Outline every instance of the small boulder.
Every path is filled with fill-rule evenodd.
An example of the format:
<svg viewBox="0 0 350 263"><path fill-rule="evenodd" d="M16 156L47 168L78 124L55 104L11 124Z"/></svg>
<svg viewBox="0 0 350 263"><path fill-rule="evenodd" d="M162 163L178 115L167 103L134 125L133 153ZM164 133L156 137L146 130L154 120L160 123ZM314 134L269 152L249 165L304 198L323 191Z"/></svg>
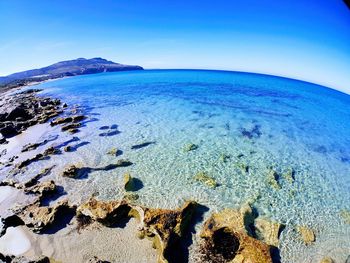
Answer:
<svg viewBox="0 0 350 263"><path fill-rule="evenodd" d="M201 171L202 172L198 172L194 177L194 180L202 183L212 188L214 188L218 186L218 184L214 178L210 176L205 172Z"/></svg>
<svg viewBox="0 0 350 263"><path fill-rule="evenodd" d="M51 121L50 125L53 126L60 124L72 122L73 120L73 118L71 117L59 117L55 119L56 120Z"/></svg>
<svg viewBox="0 0 350 263"><path fill-rule="evenodd" d="M187 144L186 144L183 149L184 152L187 152L195 150L198 148L198 145L191 143Z"/></svg>
<svg viewBox="0 0 350 263"><path fill-rule="evenodd" d="M58 154L62 153L61 152L58 148L50 147L46 149L43 154L45 156L53 155Z"/></svg>
<svg viewBox="0 0 350 263"><path fill-rule="evenodd" d="M306 245L311 245L316 239L315 235L313 230L305 226L297 226L297 230L299 234L300 234L302 239Z"/></svg>
<svg viewBox="0 0 350 263"><path fill-rule="evenodd" d="M277 222L273 222L265 218L256 218L254 224L255 229L255 233L258 237L258 239L268 244L273 246L278 247L279 241L279 236L284 227L286 226Z"/></svg>
<svg viewBox="0 0 350 263"><path fill-rule="evenodd" d="M114 147L110 149L107 153L109 155L116 156L118 152L118 149Z"/></svg>
<svg viewBox="0 0 350 263"><path fill-rule="evenodd" d="M131 177L130 173L125 173L124 176L124 187L126 191L137 191L138 189L137 182L140 181L136 178Z"/></svg>
<svg viewBox="0 0 350 263"><path fill-rule="evenodd" d="M340 211L340 215L343 220L346 224L350 224L350 211L346 209L344 209Z"/></svg>
<svg viewBox="0 0 350 263"><path fill-rule="evenodd" d="M69 146L65 146L64 149L65 152L71 152L72 151L72 147L68 145Z"/></svg>
<svg viewBox="0 0 350 263"><path fill-rule="evenodd" d="M74 165L69 165L71 166L66 167L62 174L63 177L76 178L79 176L79 168Z"/></svg>
<svg viewBox="0 0 350 263"><path fill-rule="evenodd" d="M80 131L78 130L80 129L74 128L70 128L72 129L68 129L68 131L70 134L74 134Z"/></svg>
<svg viewBox="0 0 350 263"><path fill-rule="evenodd" d="M82 126L81 125L80 123L70 123L72 124L68 124L62 127L61 130L64 131L69 131L73 129L76 129Z"/></svg>
<svg viewBox="0 0 350 263"><path fill-rule="evenodd" d="M87 116L81 115L75 115L77 116L73 116L72 119L73 122L79 122L87 118L85 117Z"/></svg>

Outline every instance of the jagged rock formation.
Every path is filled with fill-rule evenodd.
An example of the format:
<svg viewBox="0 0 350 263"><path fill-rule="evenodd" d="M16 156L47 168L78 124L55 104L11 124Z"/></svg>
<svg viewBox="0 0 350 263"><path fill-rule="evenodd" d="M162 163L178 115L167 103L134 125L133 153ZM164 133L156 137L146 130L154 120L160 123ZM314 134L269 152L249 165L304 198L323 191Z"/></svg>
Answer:
<svg viewBox="0 0 350 263"><path fill-rule="evenodd" d="M60 105L61 101L57 99L44 98L36 96L36 93L40 91L32 89L9 96L5 96L0 99L0 134L5 138L11 137L20 133L29 127L39 123L43 123L56 116L62 113L63 111ZM3 143L7 141L2 139Z"/></svg>
<svg viewBox="0 0 350 263"><path fill-rule="evenodd" d="M67 215L75 214L76 207L69 204L67 199L58 202L52 206L41 206L44 199L48 198L57 193L58 193L58 189L54 181L48 181L37 184L30 187L26 187L25 184L14 183L11 181L3 182L2 185L7 185L21 190L27 194L36 196L33 202L25 206L13 210L13 214L7 217L2 219L4 225L3 232L8 227L12 226L25 225L34 232L38 232L40 233L57 224Z"/></svg>
<svg viewBox="0 0 350 263"><path fill-rule="evenodd" d="M147 237L153 240L153 245L159 252L159 262L169 262L171 248L179 242L195 211L197 203L193 201L186 202L183 207L175 210L165 209L155 209L138 206L134 206L128 203L124 200L120 201L99 201L94 198L92 198L77 208L77 215L80 216L90 217L94 221L99 222L107 226L111 226L116 224L127 217L136 217L140 222L140 237Z"/></svg>
<svg viewBox="0 0 350 263"><path fill-rule="evenodd" d="M201 246L202 260L205 262L248 262L261 263L270 262L272 263L271 246L257 239L253 238L250 227L254 222L254 216L250 207L246 205L239 210L230 209L226 209L219 213L214 213L205 223L201 235L203 239Z"/></svg>
<svg viewBox="0 0 350 263"><path fill-rule="evenodd" d="M60 223L58 222L67 215L74 213L75 214L75 206L70 206L68 200L63 200L54 205L50 207L46 206L38 206L37 204L33 204L27 207L17 214L17 215L24 223L27 227L31 228L33 232L38 232L40 233L51 227L52 227Z"/></svg>

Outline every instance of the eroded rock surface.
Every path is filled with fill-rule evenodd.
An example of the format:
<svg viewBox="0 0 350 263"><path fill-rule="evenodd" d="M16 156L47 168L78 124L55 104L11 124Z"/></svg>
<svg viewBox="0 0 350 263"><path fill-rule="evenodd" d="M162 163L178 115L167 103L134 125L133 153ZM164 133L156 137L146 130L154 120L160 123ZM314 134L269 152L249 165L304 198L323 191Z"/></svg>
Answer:
<svg viewBox="0 0 350 263"><path fill-rule="evenodd" d="M99 201L94 198L90 198L87 202L81 205L77 209L77 215L82 214L82 215L90 217L92 220L97 221L107 226L111 226L118 223L121 220L128 217L128 214L131 209L130 205L125 201Z"/></svg>
<svg viewBox="0 0 350 263"><path fill-rule="evenodd" d="M201 235L203 241L201 247L202 258L203 262L252 262L257 263L272 262L271 247L267 244L250 236L247 227L252 220L252 214L249 208L246 207L240 210L227 209L219 213L214 213L205 223Z"/></svg>
<svg viewBox="0 0 350 263"><path fill-rule="evenodd" d="M153 240L153 245L159 252L159 257L158 262L169 262L172 252L173 254L172 248L177 245L177 244L182 237L194 213L197 206L197 203L193 201L186 202L183 207L175 210L165 209L157 209L135 206L124 200L120 201L99 201L94 198L90 198L88 201L77 208L77 215L88 217L107 226L113 226L130 217L136 217L140 222L140 237L147 237Z"/></svg>
<svg viewBox="0 0 350 263"><path fill-rule="evenodd" d="M161 209L143 208L131 211L134 215L137 210L144 227L141 228L141 236L147 236L153 240L153 245L159 252L158 262L173 262L172 259L174 251L172 249L178 245L178 243L183 236L190 223L198 205L195 201L188 201L180 208L175 210Z"/></svg>
<svg viewBox="0 0 350 263"><path fill-rule="evenodd" d="M71 178L75 178L78 177L79 169L76 165L71 165L67 167L66 167L62 174L62 176Z"/></svg>
<svg viewBox="0 0 350 263"><path fill-rule="evenodd" d="M52 206L40 206L36 203L30 205L26 207L17 213L16 214L23 222L27 227L31 228L33 232L41 233L50 228L51 227L57 227L55 226L60 225L65 217L75 213L76 207L69 205L68 200L62 200Z"/></svg>

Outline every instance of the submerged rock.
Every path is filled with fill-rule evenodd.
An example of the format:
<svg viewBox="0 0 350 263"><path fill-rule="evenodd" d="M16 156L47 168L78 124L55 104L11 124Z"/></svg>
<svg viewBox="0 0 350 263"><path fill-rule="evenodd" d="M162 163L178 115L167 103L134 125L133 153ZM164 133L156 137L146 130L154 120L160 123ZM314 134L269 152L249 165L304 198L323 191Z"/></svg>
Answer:
<svg viewBox="0 0 350 263"><path fill-rule="evenodd" d="M295 179L294 177L294 173L295 173L293 169L294 168L289 168L286 172L282 174L282 177L290 183L293 183Z"/></svg>
<svg viewBox="0 0 350 263"><path fill-rule="evenodd" d="M232 157L230 155L222 154L219 156L219 160L224 163L225 163Z"/></svg>
<svg viewBox="0 0 350 263"><path fill-rule="evenodd" d="M276 171L272 169L269 169L267 176L267 183L276 190L280 190L281 189L281 185L279 183L278 179L279 177Z"/></svg>
<svg viewBox="0 0 350 263"><path fill-rule="evenodd" d="M334 260L332 258L328 257L324 257L321 261L320 263L334 263Z"/></svg>
<svg viewBox="0 0 350 263"><path fill-rule="evenodd" d="M201 234L203 241L200 247L203 262L251 262L272 263L271 247L269 245L250 236L246 226L247 226L252 219L251 209L247 206L240 210L226 209L219 213L214 213L204 224Z"/></svg>
<svg viewBox="0 0 350 263"><path fill-rule="evenodd" d="M106 153L109 155L116 156L118 152L118 149L113 147L114 148L112 148Z"/></svg>
<svg viewBox="0 0 350 263"><path fill-rule="evenodd" d="M124 187L126 191L135 191L136 186L135 188L134 178L131 177L130 173L125 173L124 176Z"/></svg>
<svg viewBox="0 0 350 263"><path fill-rule="evenodd" d="M297 226L297 230L299 234L300 234L302 239L306 245L311 245L316 239L315 235L313 230L305 226Z"/></svg>
<svg viewBox="0 0 350 263"><path fill-rule="evenodd" d="M184 152L187 152L195 150L198 148L198 145L191 143L187 144L186 144L183 149Z"/></svg>
<svg viewBox="0 0 350 263"><path fill-rule="evenodd" d="M265 218L256 218L254 223L255 231L256 236L257 235L258 239L268 244L273 246L278 247L279 243L279 236L281 232L285 227L286 226L277 222L273 222Z"/></svg>
<svg viewBox="0 0 350 263"><path fill-rule="evenodd" d="M198 172L194 177L194 181L195 180L204 184L210 187L214 188L218 186L218 184L213 177L209 176L206 172L200 171L202 172Z"/></svg>
<svg viewBox="0 0 350 263"><path fill-rule="evenodd" d="M345 209L344 209L340 211L340 215L343 220L346 224L350 224L350 211Z"/></svg>
<svg viewBox="0 0 350 263"><path fill-rule="evenodd" d="M241 170L242 174L245 174L249 172L249 166L246 164L242 162L237 162L236 164L237 168L239 168Z"/></svg>
<svg viewBox="0 0 350 263"><path fill-rule="evenodd" d="M256 124L250 129L242 128L241 129L241 133L243 137L246 137L250 139L256 138L260 138L260 137L262 134L261 130L261 126Z"/></svg>

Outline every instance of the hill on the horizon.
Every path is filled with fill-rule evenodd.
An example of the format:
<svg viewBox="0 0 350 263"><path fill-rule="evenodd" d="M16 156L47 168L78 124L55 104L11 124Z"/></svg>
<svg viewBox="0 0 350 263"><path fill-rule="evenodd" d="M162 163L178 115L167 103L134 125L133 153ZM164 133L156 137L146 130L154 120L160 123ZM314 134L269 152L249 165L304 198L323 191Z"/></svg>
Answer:
<svg viewBox="0 0 350 263"><path fill-rule="evenodd" d="M63 61L56 63L46 67L24 71L16 73L6 76L0 78L0 86L21 86L34 81L39 81L77 75L90 74L105 72L110 72L132 70L143 70L142 66L132 65L126 65L117 63L101 58L93 58L91 59L80 58L72 60Z"/></svg>

